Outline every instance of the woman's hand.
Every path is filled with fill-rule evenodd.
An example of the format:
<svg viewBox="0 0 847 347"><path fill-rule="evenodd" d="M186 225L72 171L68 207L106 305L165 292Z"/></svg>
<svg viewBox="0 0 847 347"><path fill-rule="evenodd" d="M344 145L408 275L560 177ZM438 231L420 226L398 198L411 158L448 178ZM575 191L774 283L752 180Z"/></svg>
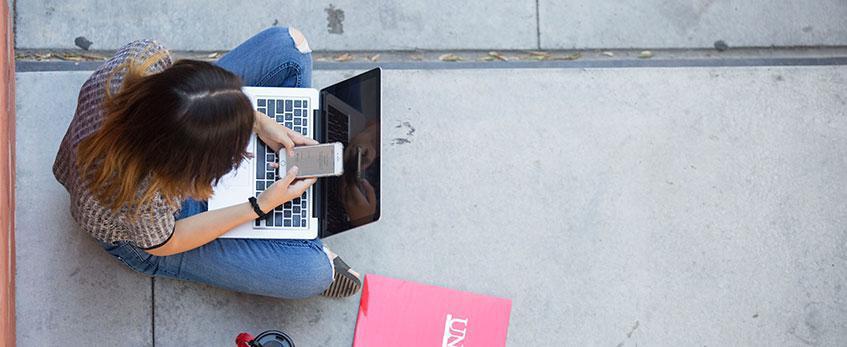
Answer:
<svg viewBox="0 0 847 347"><path fill-rule="evenodd" d="M294 181L299 169L295 166L288 170L286 176L274 183L257 197L257 202L262 211L266 213L279 206L302 195L307 189L318 180L315 178L307 178Z"/></svg>
<svg viewBox="0 0 847 347"><path fill-rule="evenodd" d="M278 152L284 147L288 151L289 155L293 155L293 148L297 145L317 145L318 142L286 127L272 119L263 113L256 111L255 113L254 130L259 138L266 144L271 147L274 151Z"/></svg>

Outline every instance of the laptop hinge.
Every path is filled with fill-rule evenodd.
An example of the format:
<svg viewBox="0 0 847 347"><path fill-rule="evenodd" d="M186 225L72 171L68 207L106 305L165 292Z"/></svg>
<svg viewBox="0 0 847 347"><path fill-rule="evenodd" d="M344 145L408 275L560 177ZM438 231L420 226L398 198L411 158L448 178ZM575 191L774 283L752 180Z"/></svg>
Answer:
<svg viewBox="0 0 847 347"><path fill-rule="evenodd" d="M319 109L315 109L313 112L313 120L314 124L313 128L314 134L313 136L315 140L322 143L326 140L324 133L324 120Z"/></svg>
<svg viewBox="0 0 847 347"><path fill-rule="evenodd" d="M324 193L324 186L326 183L325 179L319 178L315 185L313 186L312 213L313 217L318 219L318 238L321 238L325 235L326 225L325 215L322 213L324 201L326 197ZM319 108L316 108L313 112L313 136L315 140L322 143L325 142L324 128L325 122Z"/></svg>

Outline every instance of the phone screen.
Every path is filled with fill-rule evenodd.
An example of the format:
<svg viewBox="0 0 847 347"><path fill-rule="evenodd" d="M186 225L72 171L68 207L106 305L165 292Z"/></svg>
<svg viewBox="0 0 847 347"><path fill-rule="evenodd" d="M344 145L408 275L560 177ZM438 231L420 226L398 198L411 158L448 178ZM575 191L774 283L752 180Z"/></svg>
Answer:
<svg viewBox="0 0 847 347"><path fill-rule="evenodd" d="M294 155L290 156L286 153L285 172L292 166L296 166L299 168L298 177L325 176L333 175L336 173L335 162L336 153L334 144L324 144L320 145L294 147ZM286 173L280 172L281 177Z"/></svg>

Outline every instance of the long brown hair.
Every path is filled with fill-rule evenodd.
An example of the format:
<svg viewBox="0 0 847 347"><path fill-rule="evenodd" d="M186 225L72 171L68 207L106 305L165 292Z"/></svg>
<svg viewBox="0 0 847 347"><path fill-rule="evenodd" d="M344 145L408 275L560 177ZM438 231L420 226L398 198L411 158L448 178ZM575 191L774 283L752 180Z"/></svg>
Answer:
<svg viewBox="0 0 847 347"><path fill-rule="evenodd" d="M121 89L114 95L110 95L110 85L103 105L105 116L101 129L79 143L76 163L83 181L100 202L114 210L125 206L133 210L154 198L157 192L171 204L176 204L182 198L208 199L212 193L212 187L219 179L232 170L245 158L254 119L254 112L249 100L241 90L242 83L238 77L224 69L207 62L188 60L181 60L161 72L147 75L146 71L159 57L154 56L142 62L129 61Z"/></svg>

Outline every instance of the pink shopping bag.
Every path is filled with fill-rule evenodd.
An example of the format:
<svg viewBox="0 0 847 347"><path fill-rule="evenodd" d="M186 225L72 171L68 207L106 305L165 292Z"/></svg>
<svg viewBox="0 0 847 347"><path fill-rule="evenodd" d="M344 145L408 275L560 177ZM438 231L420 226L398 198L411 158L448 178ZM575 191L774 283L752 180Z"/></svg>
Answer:
<svg viewBox="0 0 847 347"><path fill-rule="evenodd" d="M353 347L408 346L476 347L505 346L511 306L511 300L466 292L368 274L365 277L353 343Z"/></svg>

